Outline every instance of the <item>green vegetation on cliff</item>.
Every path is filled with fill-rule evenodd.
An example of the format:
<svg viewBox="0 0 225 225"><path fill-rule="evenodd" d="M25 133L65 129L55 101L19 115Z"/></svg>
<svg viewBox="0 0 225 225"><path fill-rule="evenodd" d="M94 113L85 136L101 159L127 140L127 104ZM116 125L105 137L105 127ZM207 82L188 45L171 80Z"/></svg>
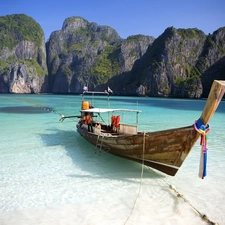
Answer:
<svg viewBox="0 0 225 225"><path fill-rule="evenodd" d="M91 75L94 76L98 77L99 81L100 85L101 84L107 81L108 79L116 74L118 74L120 70L120 66L118 60L120 51L121 51L120 47L108 45L108 46L105 47L104 50L101 55L98 56L97 60L96 65L91 68Z"/></svg>
<svg viewBox="0 0 225 225"><path fill-rule="evenodd" d="M202 31L195 28L194 29L188 28L190 29L178 29L176 30L179 35L184 39L188 39L198 37L203 33Z"/></svg>
<svg viewBox="0 0 225 225"><path fill-rule="evenodd" d="M128 37L126 41L127 41L128 44L135 42L138 42L140 38L141 37L144 35L132 35Z"/></svg>
<svg viewBox="0 0 225 225"><path fill-rule="evenodd" d="M20 59L15 60L15 58L14 56L10 56L7 60L7 61L0 59L0 68L2 68L3 72L5 72L6 73L10 67L14 62L17 62L19 64L25 63L27 65L28 71L31 74L36 74L40 76L45 75L46 75L47 72L43 70L36 60Z"/></svg>
<svg viewBox="0 0 225 225"><path fill-rule="evenodd" d="M11 49L16 46L17 43L22 40L32 41L33 42L37 45L41 45L41 42L44 36L43 30L42 29L40 25L33 19L23 14L12 14L14 15L9 15L0 17L0 50L1 50L5 47L9 47L7 48Z"/></svg>

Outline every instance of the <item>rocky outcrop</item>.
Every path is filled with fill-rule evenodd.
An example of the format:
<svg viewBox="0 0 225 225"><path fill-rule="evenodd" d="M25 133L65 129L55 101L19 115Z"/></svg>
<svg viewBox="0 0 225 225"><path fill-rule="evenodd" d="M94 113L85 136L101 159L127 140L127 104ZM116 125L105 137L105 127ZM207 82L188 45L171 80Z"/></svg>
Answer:
<svg viewBox="0 0 225 225"><path fill-rule="evenodd" d="M196 65L197 69L199 70L202 75L202 84L204 88L203 89L202 97L207 97L212 83L215 79L221 80L225 80L225 27L223 27L215 31L212 35L208 35L205 43L204 50L201 55Z"/></svg>
<svg viewBox="0 0 225 225"><path fill-rule="evenodd" d="M115 94L120 95L130 95L172 97L199 98L208 94L203 90L208 90L215 76L213 74L211 81L209 75L210 67L220 60L224 57L224 28L220 28L211 35L205 35L201 30L195 29L176 29L172 27L166 29L163 34L156 39L152 37L140 35L131 36L124 40L121 39L115 31L111 28L91 23L79 17L73 17L65 20L61 31L57 31L52 34L47 45L48 64L51 88L52 92L57 93L80 93L84 85L89 87L89 89L99 91L106 90L108 85L113 89ZM224 68L223 61L220 61L220 67ZM216 76L225 78L218 72L220 76Z"/></svg>
<svg viewBox="0 0 225 225"><path fill-rule="evenodd" d="M45 43L44 34L42 29L39 24L35 22L32 18L22 14L17 15L9 15L11 16L0 17L1 24L0 27L0 37L2 41L0 47L0 92L8 93L31 93L48 92L47 68L46 59Z"/></svg>
<svg viewBox="0 0 225 225"><path fill-rule="evenodd" d="M33 93L46 92L46 90L48 90L47 82L46 77L42 76L38 76L35 70L35 66L31 66L27 67L26 63L13 63L9 68L7 77L6 75L5 78L5 83L8 84L7 87L10 93ZM42 86L39 85L42 84Z"/></svg>
<svg viewBox="0 0 225 225"><path fill-rule="evenodd" d="M192 70L202 51L206 37L206 36L202 31L195 29L186 29L188 30L180 29L176 30L176 29L172 27L165 30L165 31L158 39L155 43L154 49L150 49L150 51L148 59L150 64L147 70L143 73L141 82L146 83L147 87L147 90L149 90L149 95L156 96L169 96L199 98L201 94L201 82L199 83L200 76L194 80L194 76L192 76ZM188 78L191 78L187 85L186 84ZM156 47L161 45L160 50ZM197 88L195 88L197 84Z"/></svg>
<svg viewBox="0 0 225 225"><path fill-rule="evenodd" d="M177 97L194 98L207 97L209 90L214 79L225 79L225 66L224 62L225 52L225 28L220 28L211 35L206 35L201 31L197 29L176 29L172 27L166 29L164 33L156 39L141 58L135 62L131 71L120 75L109 80L106 86L108 85L114 87L114 92L117 94L150 96L169 97Z"/></svg>
<svg viewBox="0 0 225 225"><path fill-rule="evenodd" d="M153 42L155 39L155 38L151 36L137 35L133 35L135 36L130 36L126 39L122 41L121 48L120 58L121 64L123 67L122 71L124 72L131 71L132 68L136 60L140 59L144 54L148 48Z"/></svg>
<svg viewBox="0 0 225 225"><path fill-rule="evenodd" d="M82 18L78 17L73 17L65 20L62 27L62 30L53 32L51 35L49 40L46 45L47 47L47 57L50 85L50 90L55 93L77 93L82 91L84 85L88 85L90 88L94 88L95 85L101 82L106 82L108 77L113 75L115 73L120 73L120 65L115 69L107 68L108 65L112 65L113 63L118 64L118 62L113 62L113 59L109 59L106 57L110 54L116 54L117 46L121 41L121 39L114 29L106 26L99 26L94 23L90 23ZM106 67L106 72L104 73L99 66L105 62Z"/></svg>
<svg viewBox="0 0 225 225"><path fill-rule="evenodd" d="M78 17L72 17L65 20L62 27L62 30L53 32L47 44L47 59L49 71L50 85L50 90L55 93L80 93L83 89L84 85L89 87L89 89L98 89L98 85L106 83L109 78L127 71L131 70L133 63L143 55L150 44L153 42L154 38L140 35L130 37L126 40L121 39L115 30L107 26L101 26L94 23L90 23L85 19Z"/></svg>

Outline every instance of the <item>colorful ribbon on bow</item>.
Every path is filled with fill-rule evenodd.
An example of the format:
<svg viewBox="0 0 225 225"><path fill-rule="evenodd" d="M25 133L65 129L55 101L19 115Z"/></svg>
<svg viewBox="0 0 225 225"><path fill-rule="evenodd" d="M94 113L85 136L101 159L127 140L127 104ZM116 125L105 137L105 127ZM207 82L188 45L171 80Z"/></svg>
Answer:
<svg viewBox="0 0 225 225"><path fill-rule="evenodd" d="M200 145L202 146L201 151L200 158L199 175L200 179L201 177L203 180L206 175L207 154L208 149L207 138L207 134L210 130L210 128L209 124L205 125L204 124L200 118L196 121L195 122L194 127L196 131L200 133L201 135Z"/></svg>

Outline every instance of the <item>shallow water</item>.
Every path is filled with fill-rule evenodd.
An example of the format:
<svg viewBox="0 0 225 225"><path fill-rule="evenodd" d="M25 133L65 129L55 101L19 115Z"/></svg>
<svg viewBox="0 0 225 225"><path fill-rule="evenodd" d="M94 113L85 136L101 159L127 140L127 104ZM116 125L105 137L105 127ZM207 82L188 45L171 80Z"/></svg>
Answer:
<svg viewBox="0 0 225 225"><path fill-rule="evenodd" d="M198 141L175 177L168 176L147 167L143 171L143 176L141 180L142 165L105 153L99 155L94 146L86 142L76 131L75 126L77 121L72 118L59 122L60 114L69 115L78 115L81 104L81 97L68 95L11 95L1 94L0 99L0 199L0 225L25 225L90 224L118 225L123 224L164 224L207 224L195 210L207 215L209 219L220 224L225 224L224 204L225 194L225 156L224 152L225 146L224 140L225 136L225 102L221 102L218 109L210 122L211 130L209 134L209 146L207 170L207 177L203 180L198 178L198 173L200 146ZM142 111L139 115L139 129L144 131L155 130L191 125L200 116L205 104L204 100L159 99L153 98L111 97L110 107L137 109ZM175 192L169 188L169 184L175 185L176 189L188 202L181 198L177 197ZM103 104L103 97L91 98L94 105ZM123 120L136 119L129 115L125 115Z"/></svg>

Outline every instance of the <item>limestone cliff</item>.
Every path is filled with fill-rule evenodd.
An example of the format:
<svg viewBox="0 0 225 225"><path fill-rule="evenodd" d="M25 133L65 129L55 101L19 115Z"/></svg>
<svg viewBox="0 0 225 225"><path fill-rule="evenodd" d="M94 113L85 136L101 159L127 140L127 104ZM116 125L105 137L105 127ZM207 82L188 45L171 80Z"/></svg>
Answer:
<svg viewBox="0 0 225 225"><path fill-rule="evenodd" d="M43 31L39 24L31 18L22 14L0 17L0 92L27 93L49 92L54 93L81 93L84 86L88 86L89 90L104 91L109 85L116 95L129 95L196 98L207 97L209 90L214 79L225 79L225 27L220 28L213 33L207 35L197 28L191 29L176 29L170 26L157 38L141 35L134 35L123 40L113 28L106 26L102 26L79 17L70 17L65 20L61 30L53 32L45 45Z"/></svg>
<svg viewBox="0 0 225 225"><path fill-rule="evenodd" d="M177 29L170 27L165 30L165 32L156 39L141 58L135 62L131 71L112 78L108 81L107 85L111 86L116 94L132 95L139 94L137 95L160 96L165 97L169 96L174 97L181 97L194 98L207 97L213 79L225 79L225 66L224 62L225 52L225 28L220 28L211 35L206 35L201 31L197 29Z"/></svg>
<svg viewBox="0 0 225 225"><path fill-rule="evenodd" d="M149 36L137 35L131 36L124 40L120 38L118 34L112 28L91 23L79 17L72 17L65 20L61 31L53 32L47 44L47 55L51 87L50 90L55 93L81 93L83 86L87 86L92 90L103 91L109 86L113 89L115 94L122 95L134 95L149 96L199 98L207 96L209 90L213 79L225 79L224 68L224 47L225 41L224 36L225 32L224 28L220 28L211 35L205 35L201 30L195 29L176 29L173 27L167 28L162 35L155 39ZM213 70L214 74L210 74Z"/></svg>
<svg viewBox="0 0 225 225"><path fill-rule="evenodd" d="M45 43L44 34L42 29L39 24L30 17L23 14L14 14L16 15L11 15L0 17L0 92L7 93L33 93L46 92L48 91L46 58Z"/></svg>
<svg viewBox="0 0 225 225"><path fill-rule="evenodd" d="M166 29L164 33L160 36L149 51L146 58L147 65L149 65L147 70L142 73L142 78L140 82L146 85L149 95L156 96L170 96L170 95L178 97L194 97L199 98L202 92L201 77L195 75L192 71L195 66L196 62L201 54L206 39L206 35L201 31L197 29L176 29L172 27L167 29Z"/></svg>
<svg viewBox="0 0 225 225"><path fill-rule="evenodd" d="M83 86L88 86L88 88L93 90L99 85L106 83L108 79L125 71L131 70L133 63L143 55L150 44L153 42L154 38L140 35L131 37L126 40L121 39L115 30L107 26L100 26L95 23L91 23L80 17L72 17L66 19L63 24L62 30L53 32L50 37L46 45L47 47L47 60L50 82L50 90L54 93L79 93L83 90Z"/></svg>

